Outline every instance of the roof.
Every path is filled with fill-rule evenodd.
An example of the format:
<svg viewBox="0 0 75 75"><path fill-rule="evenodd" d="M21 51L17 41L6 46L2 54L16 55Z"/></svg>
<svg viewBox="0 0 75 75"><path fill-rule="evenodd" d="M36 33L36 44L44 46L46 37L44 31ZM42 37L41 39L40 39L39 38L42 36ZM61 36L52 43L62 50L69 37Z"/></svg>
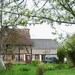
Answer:
<svg viewBox="0 0 75 75"><path fill-rule="evenodd" d="M32 47L36 49L56 49L58 47L58 43L51 39L32 39Z"/></svg>
<svg viewBox="0 0 75 75"><path fill-rule="evenodd" d="M31 45L31 41L30 36L29 29L8 29L7 34L6 32L6 36L4 41L6 44L10 44L23 45Z"/></svg>

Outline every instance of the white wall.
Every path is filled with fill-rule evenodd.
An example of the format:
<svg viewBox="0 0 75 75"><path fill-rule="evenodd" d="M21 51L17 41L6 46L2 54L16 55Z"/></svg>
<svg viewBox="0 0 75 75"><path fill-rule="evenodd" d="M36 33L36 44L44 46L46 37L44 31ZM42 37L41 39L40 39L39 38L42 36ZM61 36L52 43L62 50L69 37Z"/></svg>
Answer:
<svg viewBox="0 0 75 75"><path fill-rule="evenodd" d="M45 49L39 50L41 49L32 49L32 54L56 54L58 52L55 50L51 50Z"/></svg>

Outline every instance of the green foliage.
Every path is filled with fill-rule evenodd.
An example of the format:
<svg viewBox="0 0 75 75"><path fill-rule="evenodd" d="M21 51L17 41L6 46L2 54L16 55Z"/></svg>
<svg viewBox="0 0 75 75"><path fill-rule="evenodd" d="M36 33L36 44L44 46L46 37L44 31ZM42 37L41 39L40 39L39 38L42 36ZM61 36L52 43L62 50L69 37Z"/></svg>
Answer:
<svg viewBox="0 0 75 75"><path fill-rule="evenodd" d="M32 64L36 66L39 64L40 64L40 60L36 59L32 61Z"/></svg>
<svg viewBox="0 0 75 75"><path fill-rule="evenodd" d="M48 68L48 67L42 64L38 65L38 67L36 71L37 73L37 75L43 75L46 70L47 72Z"/></svg>
<svg viewBox="0 0 75 75"><path fill-rule="evenodd" d="M18 24L21 25L27 25L27 20L25 18L21 18L18 20Z"/></svg>
<svg viewBox="0 0 75 75"><path fill-rule="evenodd" d="M67 64L59 64L55 67L56 71L58 69L67 69L71 68L71 66Z"/></svg>
<svg viewBox="0 0 75 75"><path fill-rule="evenodd" d="M53 65L49 65L48 68L48 70L55 70L55 66Z"/></svg>
<svg viewBox="0 0 75 75"><path fill-rule="evenodd" d="M24 15L26 10L21 10L20 13L20 15Z"/></svg>
<svg viewBox="0 0 75 75"><path fill-rule="evenodd" d="M48 71L49 69L49 71L54 70L67 69L73 68L72 67L72 65L67 64L63 64L61 63L59 64L45 64L42 66L46 66L46 70Z"/></svg>
<svg viewBox="0 0 75 75"><path fill-rule="evenodd" d="M39 64L37 68L37 72L36 70L37 74L38 75L43 75L48 71L53 71L66 69L71 69L71 66L67 64Z"/></svg>
<svg viewBox="0 0 75 75"><path fill-rule="evenodd" d="M73 63L75 67L75 34L69 38L66 42L65 49L69 57Z"/></svg>
<svg viewBox="0 0 75 75"><path fill-rule="evenodd" d="M68 64L39 64L38 66L35 66L31 64L26 64L26 65L25 64L19 64L18 66L17 64L12 65L12 68L8 70L6 70L4 71L4 70L0 69L0 75L36 75L41 73L37 73L38 71L37 70L39 70L38 68L40 67L40 70L42 68L42 74L41 75L43 74L43 75L74 75L75 74L75 69L70 66ZM26 71L28 69L29 71ZM23 69L25 69L23 70ZM63 67L62 67L63 66ZM62 68L61 67L62 67ZM60 68L60 69L59 68ZM30 69L30 70L29 69ZM40 72L41 72L41 71Z"/></svg>
<svg viewBox="0 0 75 75"><path fill-rule="evenodd" d="M66 54L65 50L63 46L59 46L57 49L57 55L59 59L59 62L62 63L64 62L64 57L65 59Z"/></svg>
<svg viewBox="0 0 75 75"><path fill-rule="evenodd" d="M8 70L12 69L12 65L14 65L10 62L5 64L6 68L6 70Z"/></svg>
<svg viewBox="0 0 75 75"><path fill-rule="evenodd" d="M46 75L74 75L75 74L74 70L75 72L75 70L71 69L59 69L61 70L56 70L52 71L54 70L50 71L47 71L43 74Z"/></svg>
<svg viewBox="0 0 75 75"><path fill-rule="evenodd" d="M27 71L32 70L28 67L24 67L22 68L18 69L21 71Z"/></svg>
<svg viewBox="0 0 75 75"><path fill-rule="evenodd" d="M74 23L74 18L75 20L74 15L75 17L74 11L75 13L74 6L74 0L70 1L66 0L62 1L58 0L46 0L42 1L38 0L32 0L32 4L31 6L28 0L27 4L26 2L25 4L25 0L19 4L19 0L15 0L11 1L7 0L9 1L5 0L3 4L4 4L3 7L4 5L3 9L5 10L9 9L7 13L9 13L10 12L11 18L14 17L15 20L15 17L20 18L19 16L21 16L21 19L23 17L28 18L27 21L31 21L31 23L35 23L33 22L37 23L41 21L45 22L49 24L54 22L58 22L58 24L64 23L71 24L69 23ZM36 21L37 18L38 21ZM30 5L30 7L28 6ZM11 12L9 11L11 11L13 12Z"/></svg>

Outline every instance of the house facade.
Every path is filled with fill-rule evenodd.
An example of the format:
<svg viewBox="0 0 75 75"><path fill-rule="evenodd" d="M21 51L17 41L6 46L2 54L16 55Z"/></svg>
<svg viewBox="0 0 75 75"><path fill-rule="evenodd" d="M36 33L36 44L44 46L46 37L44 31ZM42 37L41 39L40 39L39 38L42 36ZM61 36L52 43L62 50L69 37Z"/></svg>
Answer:
<svg viewBox="0 0 75 75"><path fill-rule="evenodd" d="M13 63L16 62L22 62L26 63L24 62L28 63L31 62L31 41L30 36L29 29L14 29L12 30L10 29L6 32L5 37L4 44L6 48L4 49L6 50L1 53L4 55L4 61L7 62L12 61Z"/></svg>
<svg viewBox="0 0 75 75"><path fill-rule="evenodd" d="M50 39L32 39L30 38L30 34L29 29L12 29L14 30L9 29L8 30L5 35L4 42L4 44L5 48L3 52L2 50L2 54L4 58L5 63L6 62L9 62L10 61L14 63L14 62L17 63L15 62L29 63L33 60L38 59L43 62L46 60L44 60L46 55L57 57L56 52L57 54L57 52L56 48L58 47L58 42L57 44L54 40Z"/></svg>
<svg viewBox="0 0 75 75"><path fill-rule="evenodd" d="M37 59L38 59L43 62L45 61L45 56L57 57L56 53L57 53L56 47L57 48L58 47L58 43L51 39L32 39L32 60Z"/></svg>

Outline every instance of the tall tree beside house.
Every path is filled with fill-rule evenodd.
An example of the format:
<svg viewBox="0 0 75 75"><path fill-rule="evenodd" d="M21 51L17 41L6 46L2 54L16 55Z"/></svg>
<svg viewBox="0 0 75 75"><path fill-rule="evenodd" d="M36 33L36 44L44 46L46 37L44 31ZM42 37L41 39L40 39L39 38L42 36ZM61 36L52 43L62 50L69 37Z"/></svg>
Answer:
<svg viewBox="0 0 75 75"><path fill-rule="evenodd" d="M64 63L64 58L66 57L66 53L64 48L63 45L59 45L61 46L58 46L57 51L57 55L59 59L60 64L61 63Z"/></svg>
<svg viewBox="0 0 75 75"><path fill-rule="evenodd" d="M73 64L75 68L75 34L73 35L67 40L64 48L65 48L65 50L67 53L69 57L73 63Z"/></svg>

